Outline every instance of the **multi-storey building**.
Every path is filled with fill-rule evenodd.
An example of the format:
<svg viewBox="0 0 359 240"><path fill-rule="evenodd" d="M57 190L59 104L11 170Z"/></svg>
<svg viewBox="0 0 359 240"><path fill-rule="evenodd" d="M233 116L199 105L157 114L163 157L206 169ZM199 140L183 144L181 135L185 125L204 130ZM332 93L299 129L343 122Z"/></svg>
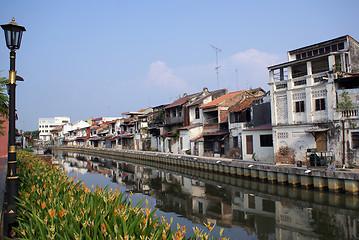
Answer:
<svg viewBox="0 0 359 240"><path fill-rule="evenodd" d="M52 118L39 118L38 124L39 122L39 140L41 140L44 142L49 142L51 139L51 130L61 125L68 123L70 123L70 117L56 117Z"/></svg>
<svg viewBox="0 0 359 240"><path fill-rule="evenodd" d="M345 164L349 165L359 161L359 131L358 127L359 123L358 107L359 97L359 43L351 37L347 35L341 37L293 50L288 52L288 62L268 67L270 75L270 87L274 148L277 162L280 154L290 154L289 158L297 160L308 160L309 149L317 149L319 157L328 156L335 160L337 165Z"/></svg>

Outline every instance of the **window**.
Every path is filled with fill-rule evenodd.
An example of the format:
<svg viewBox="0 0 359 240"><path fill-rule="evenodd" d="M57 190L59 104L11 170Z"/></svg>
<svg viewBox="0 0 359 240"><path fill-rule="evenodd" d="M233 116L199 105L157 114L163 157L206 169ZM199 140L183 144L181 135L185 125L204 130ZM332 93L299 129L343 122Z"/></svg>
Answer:
<svg viewBox="0 0 359 240"><path fill-rule="evenodd" d="M355 149L359 149L359 132L353 132L351 133L352 141L352 148Z"/></svg>
<svg viewBox="0 0 359 240"><path fill-rule="evenodd" d="M306 63L301 63L299 64L293 65L292 68L292 77L294 78L303 76L307 75L307 67Z"/></svg>
<svg viewBox="0 0 359 240"><path fill-rule="evenodd" d="M305 110L304 101L299 101L295 102L295 112L304 112Z"/></svg>
<svg viewBox="0 0 359 240"><path fill-rule="evenodd" d="M246 151L247 149L246 153L249 154L253 154L253 136L251 135L247 135L246 138Z"/></svg>
<svg viewBox="0 0 359 240"><path fill-rule="evenodd" d="M236 123L240 122L239 117L239 113L237 112L233 112L235 113L230 113L230 119L231 123Z"/></svg>
<svg viewBox="0 0 359 240"><path fill-rule="evenodd" d="M297 60L301 59L301 54L296 54L296 60Z"/></svg>
<svg viewBox="0 0 359 240"><path fill-rule="evenodd" d="M316 50L313 50L313 55L318 55L319 54L318 49L314 49Z"/></svg>
<svg viewBox="0 0 359 240"><path fill-rule="evenodd" d="M200 119L200 112L198 107L196 107L195 112L195 119Z"/></svg>
<svg viewBox="0 0 359 240"><path fill-rule="evenodd" d="M252 209L255 209L255 204L256 206L255 201L255 196L253 195L248 194L248 207Z"/></svg>
<svg viewBox="0 0 359 240"><path fill-rule="evenodd" d="M321 111L326 109L325 106L325 99L323 98L319 99L316 99L315 102L315 110L317 111Z"/></svg>
<svg viewBox="0 0 359 240"><path fill-rule="evenodd" d="M234 137L233 138L233 148L238 148L239 144L238 146L238 136Z"/></svg>
<svg viewBox="0 0 359 240"><path fill-rule="evenodd" d="M266 135L260 135L260 146L263 147L273 147L273 141L272 134L268 134Z"/></svg>
<svg viewBox="0 0 359 240"><path fill-rule="evenodd" d="M203 203L202 202L198 202L198 212L199 214L203 214Z"/></svg>
<svg viewBox="0 0 359 240"><path fill-rule="evenodd" d="M338 50L343 50L344 48L344 42L340 43L338 45Z"/></svg>

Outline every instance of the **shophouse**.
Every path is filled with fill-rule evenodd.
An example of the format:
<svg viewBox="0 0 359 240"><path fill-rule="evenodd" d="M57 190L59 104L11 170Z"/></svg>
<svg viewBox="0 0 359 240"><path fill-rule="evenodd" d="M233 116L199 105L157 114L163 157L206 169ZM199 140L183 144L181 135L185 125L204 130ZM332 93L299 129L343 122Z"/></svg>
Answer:
<svg viewBox="0 0 359 240"><path fill-rule="evenodd" d="M308 161L308 152L317 151L316 155L325 160L333 160L338 165L358 164L359 158L359 117L358 113L359 91L359 42L347 35L333 39L297 49L288 52L288 62L268 67L270 75L270 88L274 151L277 162L293 159L298 160Z"/></svg>

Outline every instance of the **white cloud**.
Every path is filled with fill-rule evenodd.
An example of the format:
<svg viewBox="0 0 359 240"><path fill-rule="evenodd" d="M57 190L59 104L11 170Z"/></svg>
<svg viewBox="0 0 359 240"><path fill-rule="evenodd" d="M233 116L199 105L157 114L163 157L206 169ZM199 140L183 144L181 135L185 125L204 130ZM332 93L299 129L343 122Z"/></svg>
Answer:
<svg viewBox="0 0 359 240"><path fill-rule="evenodd" d="M258 67L259 69L264 68L262 69L267 69L267 67L276 63L278 63L279 57L276 55L271 54L263 52L261 52L255 49L249 49L243 52L239 52L235 54L229 58L229 61L233 63L244 64L252 65Z"/></svg>
<svg viewBox="0 0 359 240"><path fill-rule="evenodd" d="M222 78L223 84L227 84L223 87L231 88L230 91L237 90L235 86L238 84L238 89L244 89L261 87L265 89L268 89L269 76L267 67L285 61L277 55L271 54L264 52L259 51L255 49L249 49L243 52L239 52L233 55L226 59L223 59L221 64L222 66ZM236 72L235 74L236 68L238 73L238 82L236 82Z"/></svg>
<svg viewBox="0 0 359 240"><path fill-rule="evenodd" d="M148 84L155 85L164 88L171 88L171 89L175 88L179 90L183 90L186 89L187 83L181 78L175 75L175 74L172 69L171 69L162 61L158 60L155 62L151 63L146 82Z"/></svg>
<svg viewBox="0 0 359 240"><path fill-rule="evenodd" d="M267 67L276 64L286 61L277 55L264 52L254 49L249 49L242 52L238 52L226 58L222 58L219 54L219 88L227 88L229 92L244 89L255 88L260 87L266 90L269 90L268 84L269 80L269 76ZM202 89L204 87L208 87L211 91L218 87L215 68L217 63L213 62L206 65L184 66L176 69L176 72L190 83L189 89L195 89L195 91Z"/></svg>

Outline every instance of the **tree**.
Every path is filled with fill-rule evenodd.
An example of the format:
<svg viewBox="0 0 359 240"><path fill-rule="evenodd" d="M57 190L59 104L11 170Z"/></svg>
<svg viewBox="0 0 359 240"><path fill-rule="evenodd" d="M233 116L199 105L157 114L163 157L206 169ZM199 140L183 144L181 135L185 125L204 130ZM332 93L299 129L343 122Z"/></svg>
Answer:
<svg viewBox="0 0 359 240"><path fill-rule="evenodd" d="M348 91L345 91L344 89L340 95L341 101L337 103L337 110L340 111L346 111L351 110L353 109L353 105L352 100L349 95Z"/></svg>
<svg viewBox="0 0 359 240"><path fill-rule="evenodd" d="M4 135L3 129L5 128L2 126L8 117L8 100L9 100L7 92L6 94L7 89L6 85L8 82L8 80L4 77L0 77L0 117L5 118L5 120L0 120L0 135Z"/></svg>
<svg viewBox="0 0 359 240"><path fill-rule="evenodd" d="M337 103L337 109L335 109L339 112L343 112L342 115L341 124L342 122L342 152L343 150L342 163L344 165L346 165L346 151L350 149L348 148L346 148L345 127L345 121L348 120L348 116L350 116L351 115L347 113L353 110L354 106L352 102L352 100L349 95L349 92L343 89L342 93L340 95L340 102ZM348 162L349 166L351 163L352 162Z"/></svg>

